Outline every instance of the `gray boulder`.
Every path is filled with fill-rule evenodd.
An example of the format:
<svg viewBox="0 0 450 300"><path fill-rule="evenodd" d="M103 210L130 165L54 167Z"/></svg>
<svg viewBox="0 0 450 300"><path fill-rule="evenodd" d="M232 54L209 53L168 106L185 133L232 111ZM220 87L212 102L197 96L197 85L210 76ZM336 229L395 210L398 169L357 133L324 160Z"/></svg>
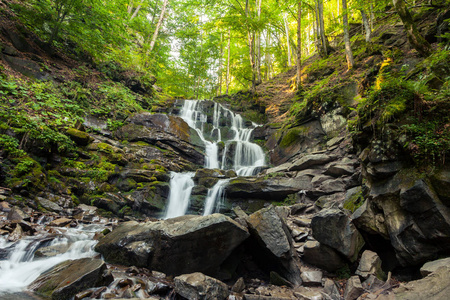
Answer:
<svg viewBox="0 0 450 300"><path fill-rule="evenodd" d="M330 272L333 272L344 266L345 262L335 250L330 247L320 243L317 241L307 241L304 246L304 251L302 259L307 262L313 265Z"/></svg>
<svg viewBox="0 0 450 300"><path fill-rule="evenodd" d="M198 272L194 273L181 275L174 278L175 286L175 290L178 294L187 299L200 300L200 299L211 300L219 300L226 299L229 295L228 286L224 283L218 280Z"/></svg>
<svg viewBox="0 0 450 300"><path fill-rule="evenodd" d="M274 270L294 284L301 285L300 270L296 261L296 256L291 235L287 226L282 218L278 215L276 210L273 206L269 206L254 213L248 217L247 221L249 225L249 230L256 245L252 251L255 256L259 256L259 260L265 264L275 266Z"/></svg>
<svg viewBox="0 0 450 300"><path fill-rule="evenodd" d="M323 165L336 159L336 157L331 155L323 154L312 154L301 157L300 159L294 161L289 169L289 171L293 171L302 170L315 166L319 165Z"/></svg>
<svg viewBox="0 0 450 300"><path fill-rule="evenodd" d="M357 269L355 273L365 279L369 277L371 275L373 275L380 279L384 279L384 273L381 268L381 260L378 255L374 252L369 250L367 250L363 252L360 262Z"/></svg>
<svg viewBox="0 0 450 300"><path fill-rule="evenodd" d="M126 265L132 265L157 270L172 275L176 275L194 272L203 272L207 274L214 274L222 263L238 245L250 235L247 230L229 217L219 214L214 214L207 216L186 216L155 222L140 223L133 221L122 224L100 240L95 249L102 254L108 262Z"/></svg>
<svg viewBox="0 0 450 300"><path fill-rule="evenodd" d="M399 262L404 266L421 264L439 255L450 251L450 209L442 203L427 180L416 178L414 170L403 170L389 180L372 185L369 196L372 208L376 209L384 218L384 226L394 248ZM363 227L370 227L369 223ZM372 230L378 229L372 226Z"/></svg>
<svg viewBox="0 0 450 300"><path fill-rule="evenodd" d="M339 252L349 259L352 262L356 261L359 252L364 244L364 240L361 235L351 221L347 214L340 210L334 209L324 209L315 216L313 218L311 224L313 235L314 238L321 243L331 247Z"/></svg>
<svg viewBox="0 0 450 300"><path fill-rule="evenodd" d="M450 257L446 258L445 258L432 261L426 263L420 268L420 272L423 277L427 276L441 267L446 267L450 268Z"/></svg>
<svg viewBox="0 0 450 300"><path fill-rule="evenodd" d="M289 195L303 190L307 190L311 189L310 177L306 176L297 178L277 177L264 179L264 177L252 178L244 178L242 177L231 180L226 188L227 198L238 198L240 197L256 199L269 199L273 201L280 201L285 199Z"/></svg>
<svg viewBox="0 0 450 300"><path fill-rule="evenodd" d="M71 260L66 261L55 266L38 277L34 282L30 284L29 289L39 294L52 299L53 300L60 300L71 299L76 294L81 291L89 288L107 285L112 282L113 278L110 276L104 276L104 274L107 269L106 265L101 259L87 258L83 258L83 259Z"/></svg>
<svg viewBox="0 0 450 300"><path fill-rule="evenodd" d="M404 300L421 300L425 299L430 300L448 300L450 293L450 267L440 267L434 272L422 279L414 281L409 282L401 286L394 290L395 299Z"/></svg>
<svg viewBox="0 0 450 300"><path fill-rule="evenodd" d="M344 293L344 300L354 300L358 298L364 291L360 280L358 276L352 276L347 282L347 284Z"/></svg>

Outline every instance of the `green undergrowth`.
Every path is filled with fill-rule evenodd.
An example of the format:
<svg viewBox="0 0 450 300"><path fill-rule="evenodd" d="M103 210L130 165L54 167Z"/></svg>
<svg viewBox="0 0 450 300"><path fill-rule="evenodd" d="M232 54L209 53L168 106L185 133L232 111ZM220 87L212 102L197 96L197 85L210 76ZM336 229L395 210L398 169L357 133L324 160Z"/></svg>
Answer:
<svg viewBox="0 0 450 300"><path fill-rule="evenodd" d="M388 128L394 128L396 137L401 137L403 147L418 165L427 166L437 166L445 163L445 158L450 148L450 117L448 113L450 109L450 51L444 48L437 51L428 58L424 60L409 72L404 72L405 66L401 68L395 66L395 57L391 59L386 68L381 70L378 75L376 83L367 93L366 97L361 99L356 109L357 117L348 123L350 130L354 136L358 136L369 133L376 137L381 137Z"/></svg>

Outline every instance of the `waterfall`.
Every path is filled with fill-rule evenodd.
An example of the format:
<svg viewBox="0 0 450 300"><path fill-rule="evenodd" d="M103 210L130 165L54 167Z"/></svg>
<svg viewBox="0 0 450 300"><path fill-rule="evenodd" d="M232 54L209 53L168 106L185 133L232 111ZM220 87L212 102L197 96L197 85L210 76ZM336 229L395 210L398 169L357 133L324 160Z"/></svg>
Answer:
<svg viewBox="0 0 450 300"><path fill-rule="evenodd" d="M208 190L207 196L205 200L204 216L209 215L219 210L224 201L225 192L225 188L229 181L229 179L221 179L212 188Z"/></svg>
<svg viewBox="0 0 450 300"><path fill-rule="evenodd" d="M171 172L169 204L165 214L165 219L172 218L184 215L189 207L191 191L194 186L193 178L194 172L182 173Z"/></svg>
<svg viewBox="0 0 450 300"><path fill-rule="evenodd" d="M265 154L261 147L250 140L254 129L259 126L252 122L250 126L245 126L245 122L241 116L215 102L212 113L212 122L208 122L208 115L202 108L202 101L196 100L185 100L183 106L180 111L179 116L193 129L197 132L205 147L205 162L204 167L210 169L231 169L235 170L238 176L250 176L254 175L258 168L265 165ZM182 174L172 173L170 184L170 189L169 204L164 218L171 218L185 214L188 208L190 195L194 184L192 180L194 173L184 173ZM225 197L225 188L230 180L219 180L208 192L205 201L204 216L218 211ZM224 143L224 147L220 159L219 155L219 143ZM232 137L228 133L228 139L222 130L228 129L231 131ZM231 158L231 164L227 162L227 158ZM230 150L235 150L232 156ZM226 126L220 123L226 123Z"/></svg>
<svg viewBox="0 0 450 300"><path fill-rule="evenodd" d="M77 259L87 257L93 257L99 253L94 252L94 247L97 242L93 239L95 232L101 231L104 227L99 225L91 225L74 228L55 229L61 234L51 241L48 236L43 235L28 237L22 239L16 243L11 243L6 241L6 237L0 237L0 249L7 251L7 259L0 261L0 298L5 294L14 293L22 291L41 274L52 267L64 261L71 259ZM48 257L38 258L33 257L35 250L43 246L64 246L69 249L63 253Z"/></svg>

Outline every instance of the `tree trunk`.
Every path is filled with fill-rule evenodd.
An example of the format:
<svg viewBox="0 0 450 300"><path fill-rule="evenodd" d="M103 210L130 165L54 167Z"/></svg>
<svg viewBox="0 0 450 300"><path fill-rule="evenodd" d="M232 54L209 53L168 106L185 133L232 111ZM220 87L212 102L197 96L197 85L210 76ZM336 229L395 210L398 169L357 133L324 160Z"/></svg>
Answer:
<svg viewBox="0 0 450 300"><path fill-rule="evenodd" d="M218 80L218 84L217 95L221 95L222 93L222 84L223 66L222 62L223 52L223 45L224 35L222 32L221 36L220 49L219 61Z"/></svg>
<svg viewBox="0 0 450 300"><path fill-rule="evenodd" d="M344 34L345 50L348 68L348 70L352 69L354 65L354 60L351 48L349 33L348 17L347 6L347 2L346 0L342 0L343 20Z"/></svg>
<svg viewBox="0 0 450 300"><path fill-rule="evenodd" d="M368 17L364 9L362 9L364 8L360 9L361 14L365 31L365 40L366 42L370 42L371 40L371 34L372 36L371 28Z"/></svg>
<svg viewBox="0 0 450 300"><path fill-rule="evenodd" d="M226 81L226 93L228 96L229 91L230 75L230 60L231 52L230 48L231 42L231 31L229 28L228 35L227 56L227 64Z"/></svg>
<svg viewBox="0 0 450 300"><path fill-rule="evenodd" d="M292 66L291 59L290 40L289 31L289 28L286 15L284 15L285 30L287 42L287 53L288 63L288 67L290 67Z"/></svg>
<svg viewBox="0 0 450 300"><path fill-rule="evenodd" d="M270 50L269 52L270 46L270 32L271 31L267 30L266 37L266 53L265 51L266 59L266 70L265 79L268 80L270 79Z"/></svg>
<svg viewBox="0 0 450 300"><path fill-rule="evenodd" d="M318 6L319 20L320 34L322 46L324 54L324 56L328 56L328 43L327 39L325 35L324 21L323 12L323 0L318 0Z"/></svg>
<svg viewBox="0 0 450 300"><path fill-rule="evenodd" d="M163 5L159 19L154 33L151 41L150 44L149 52L147 53L151 53L152 52L155 45L156 41L159 31L164 19L165 15L166 7L167 9L168 0L164 0Z"/></svg>
<svg viewBox="0 0 450 300"><path fill-rule="evenodd" d="M131 20L136 17L140 9L141 8L144 1L145 0L142 0L135 10L133 14L130 18L130 20Z"/></svg>
<svg viewBox="0 0 450 300"><path fill-rule="evenodd" d="M298 7L297 34L297 85L297 89L300 90L301 88L301 70L302 66L301 61L302 44L301 37L302 29L301 22L302 16L301 1L298 2Z"/></svg>
<svg viewBox="0 0 450 300"><path fill-rule="evenodd" d="M256 50L257 55L256 64L257 82L259 85L262 81L261 70L261 34L260 30L258 30L256 42L256 44L257 52ZM259 22L261 18L261 4L262 0L257 0L257 15Z"/></svg>
<svg viewBox="0 0 450 300"><path fill-rule="evenodd" d="M418 31L416 26L411 15L406 7L404 0L393 0L393 4L395 8L401 19L407 34L408 40L412 47L417 50L420 55L426 57L431 54L431 46Z"/></svg>
<svg viewBox="0 0 450 300"><path fill-rule="evenodd" d="M251 69L251 73L252 91L255 91L256 87L255 80L256 82L255 69L254 50L254 32L253 34L249 28L249 30L247 35L249 47L249 56ZM249 16L249 0L246 0L245 12L247 19Z"/></svg>
<svg viewBox="0 0 450 300"><path fill-rule="evenodd" d="M370 26L372 32L374 29L374 25L375 17L374 13L373 4L371 3L369 7L370 13Z"/></svg>

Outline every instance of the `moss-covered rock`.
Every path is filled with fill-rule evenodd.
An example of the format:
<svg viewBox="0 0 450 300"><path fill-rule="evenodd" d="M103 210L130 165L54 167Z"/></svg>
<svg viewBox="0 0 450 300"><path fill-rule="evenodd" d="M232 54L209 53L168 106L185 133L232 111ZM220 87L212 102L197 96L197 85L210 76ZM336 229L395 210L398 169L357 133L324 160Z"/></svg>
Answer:
<svg viewBox="0 0 450 300"><path fill-rule="evenodd" d="M68 130L67 128L66 134L76 143L81 146L85 146L92 142L93 140L93 138L87 133L74 128L69 128Z"/></svg>

